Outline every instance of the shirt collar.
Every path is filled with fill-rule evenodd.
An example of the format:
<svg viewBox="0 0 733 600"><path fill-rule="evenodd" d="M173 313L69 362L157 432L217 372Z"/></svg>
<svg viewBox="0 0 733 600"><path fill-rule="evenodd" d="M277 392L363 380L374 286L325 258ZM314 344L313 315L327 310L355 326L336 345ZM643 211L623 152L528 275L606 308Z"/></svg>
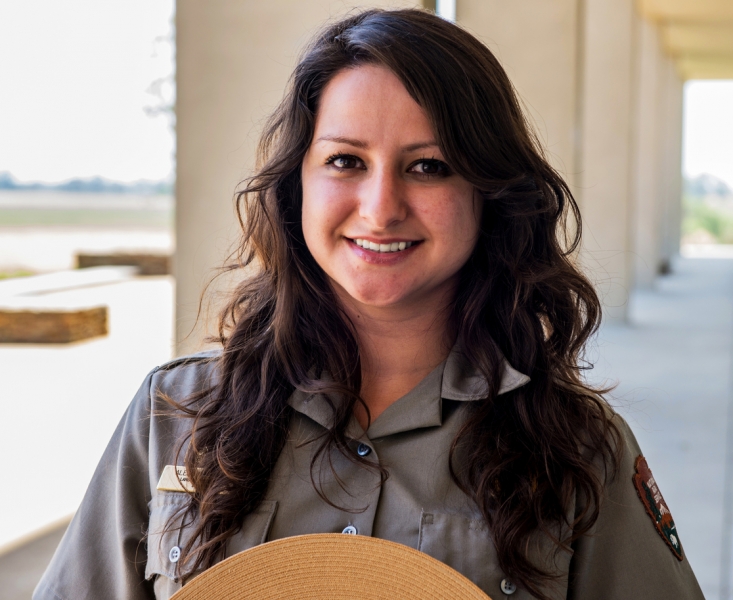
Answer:
<svg viewBox="0 0 733 600"><path fill-rule="evenodd" d="M469 363L461 349L459 344L456 344L449 355L444 364L441 396L446 399L461 401L472 401L484 398L488 395L488 383L482 374L474 366ZM504 359L504 369L498 393L500 395L521 387L529 382L530 378L516 370Z"/></svg>
<svg viewBox="0 0 733 600"><path fill-rule="evenodd" d="M467 360L457 343L447 358L428 375L412 390L388 407L371 425L366 433L369 440L397 433L428 427L440 426L442 422L442 400L467 401L475 401L486 397L488 390L488 382ZM296 390L291 396L288 402L293 409L326 428L330 426L332 410L322 395ZM504 359L504 369L499 391L500 395L521 387L530 381L529 377L517 371ZM364 438L364 432L354 417L345 434L352 439Z"/></svg>

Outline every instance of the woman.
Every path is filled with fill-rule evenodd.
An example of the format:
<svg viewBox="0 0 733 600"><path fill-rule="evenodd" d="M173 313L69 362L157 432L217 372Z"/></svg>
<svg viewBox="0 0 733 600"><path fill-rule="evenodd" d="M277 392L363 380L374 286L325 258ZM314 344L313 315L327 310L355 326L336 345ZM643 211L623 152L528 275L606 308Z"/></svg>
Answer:
<svg viewBox="0 0 733 600"><path fill-rule="evenodd" d="M601 319L598 297L570 258L580 234L578 209L565 183L547 163L523 116L509 80L491 53L467 32L424 11L369 11L347 18L320 33L297 66L288 92L267 126L260 145L261 166L239 198L244 234L236 269L247 269L220 322L222 350L173 361L150 373L110 443L82 505L34 598L167 598L194 575L227 556L269 540L306 533L338 532L385 538L417 548L458 569L494 598L702 598L667 510L628 427L581 378L581 351ZM564 228L569 214L579 226Z"/></svg>

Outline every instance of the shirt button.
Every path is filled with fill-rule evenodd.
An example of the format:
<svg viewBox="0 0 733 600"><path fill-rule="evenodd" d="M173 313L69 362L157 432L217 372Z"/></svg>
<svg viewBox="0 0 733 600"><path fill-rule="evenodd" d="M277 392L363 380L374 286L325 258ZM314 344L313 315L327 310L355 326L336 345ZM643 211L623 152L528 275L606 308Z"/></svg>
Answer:
<svg viewBox="0 0 733 600"><path fill-rule="evenodd" d="M371 448L367 445L363 443L360 443L357 448L357 451L358 455L364 457L370 454L371 450Z"/></svg>
<svg viewBox="0 0 733 600"><path fill-rule="evenodd" d="M170 549L169 556L169 560L174 563L178 562L180 558L181 554L181 549L177 546L175 546Z"/></svg>
<svg viewBox="0 0 733 600"><path fill-rule="evenodd" d="M355 535L358 533L356 527L352 525L349 525L343 529L342 533L345 534L351 535Z"/></svg>
<svg viewBox="0 0 733 600"><path fill-rule="evenodd" d="M513 583L507 579L503 579L500 584L501 590L505 595L510 595L516 592L517 586Z"/></svg>

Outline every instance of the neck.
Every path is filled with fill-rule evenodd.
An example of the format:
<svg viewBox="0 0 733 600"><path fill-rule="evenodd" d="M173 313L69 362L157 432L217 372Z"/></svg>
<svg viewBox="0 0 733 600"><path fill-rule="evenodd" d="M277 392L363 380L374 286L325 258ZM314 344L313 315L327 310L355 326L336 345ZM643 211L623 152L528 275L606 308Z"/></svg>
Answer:
<svg viewBox="0 0 733 600"><path fill-rule="evenodd" d="M362 370L362 385L360 393L368 409L372 422L388 407L411 390L447 357L454 340L449 327L449 309L450 299L443 296L428 302L424 301L418 306L390 307L384 308L361 305L350 298L342 300L346 312L353 322L359 342ZM357 419L366 431L368 423L367 414L362 406L358 405L355 410Z"/></svg>

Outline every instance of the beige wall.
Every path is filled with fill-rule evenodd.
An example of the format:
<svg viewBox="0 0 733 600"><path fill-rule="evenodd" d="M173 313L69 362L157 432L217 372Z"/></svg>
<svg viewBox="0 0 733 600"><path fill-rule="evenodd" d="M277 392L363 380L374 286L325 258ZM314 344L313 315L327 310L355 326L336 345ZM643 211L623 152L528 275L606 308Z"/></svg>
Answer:
<svg viewBox="0 0 733 600"><path fill-rule="evenodd" d="M214 305L192 333L203 288L213 274L212 269L221 264L237 235L233 196L236 185L250 173L254 160L254 148L262 121L279 100L299 50L315 29L331 17L342 14L362 2L312 0L178 0L176 14L177 72L177 145L176 226L177 248L174 267L177 285L176 300L177 353L182 354L200 349L205 330L211 332L216 313ZM418 1L383 0L368 2L374 6L419 5Z"/></svg>

